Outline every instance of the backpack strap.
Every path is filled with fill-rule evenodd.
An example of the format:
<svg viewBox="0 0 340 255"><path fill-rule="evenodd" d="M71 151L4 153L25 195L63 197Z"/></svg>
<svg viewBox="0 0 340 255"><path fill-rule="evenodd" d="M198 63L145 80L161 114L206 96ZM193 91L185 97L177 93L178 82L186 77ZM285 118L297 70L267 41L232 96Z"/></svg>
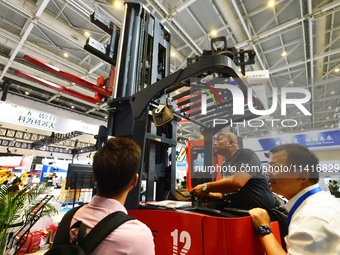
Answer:
<svg viewBox="0 0 340 255"><path fill-rule="evenodd" d="M74 215L84 204L83 205L76 207L75 207L67 212L63 217L61 221L58 225L58 229L55 236L52 247L53 246L64 244L68 244L70 241L70 236L69 234L71 221Z"/></svg>
<svg viewBox="0 0 340 255"><path fill-rule="evenodd" d="M71 231L73 229L76 228L80 229L78 230L77 239L74 241L78 242L78 240L83 240L86 235L86 227L83 223L82 221L78 221L74 223L70 228Z"/></svg>
<svg viewBox="0 0 340 255"><path fill-rule="evenodd" d="M108 215L95 225L95 227L87 234L85 238L78 243L79 247L80 245L86 254L90 254L106 237L118 227L127 221L135 219L134 217L130 216L125 213L121 211L117 211Z"/></svg>

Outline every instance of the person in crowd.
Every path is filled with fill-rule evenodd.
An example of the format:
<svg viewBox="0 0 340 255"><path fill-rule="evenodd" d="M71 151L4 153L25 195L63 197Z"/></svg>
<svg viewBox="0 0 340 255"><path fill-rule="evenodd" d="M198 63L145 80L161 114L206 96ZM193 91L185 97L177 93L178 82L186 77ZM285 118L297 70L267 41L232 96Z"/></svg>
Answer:
<svg viewBox="0 0 340 255"><path fill-rule="evenodd" d="M18 194L20 190L18 185L10 185L8 188L8 190L11 194L16 195Z"/></svg>
<svg viewBox="0 0 340 255"><path fill-rule="evenodd" d="M72 220L71 226L78 221L82 221L87 228L87 233L101 220L107 215L116 211L128 212L124 206L127 196L131 189L136 186L138 178L138 174L141 158L141 151L138 145L132 139L121 137L109 139L95 154L93 160L93 175L97 189L96 194L91 200L89 204L85 205L77 211ZM116 229L95 249L91 255L155 255L153 237L151 231L146 225L137 220L131 220L124 223ZM72 239L77 237L76 231L71 231L70 235Z"/></svg>
<svg viewBox="0 0 340 255"><path fill-rule="evenodd" d="M329 180L329 183L328 188L331 194L337 197L340 197L336 195L339 193L340 193L339 190L339 186L336 180Z"/></svg>
<svg viewBox="0 0 340 255"><path fill-rule="evenodd" d="M17 177L16 177L12 180L11 185L15 185L19 187L20 190L22 183L21 178Z"/></svg>
<svg viewBox="0 0 340 255"><path fill-rule="evenodd" d="M198 185L190 192L196 196L203 199L214 200L225 200L228 206L235 208L247 209L248 210L255 207L259 207L259 204L252 198L248 195L251 191L253 197L258 201L270 208L275 207L276 201L271 191L270 190L266 176L262 173L261 162L257 155L251 149L240 149L236 135L230 132L221 132L214 143L215 152L223 156L225 160L221 169L222 173L226 173L225 177L219 180Z"/></svg>
<svg viewBox="0 0 340 255"><path fill-rule="evenodd" d="M285 238L287 248L287 252L283 250L281 246L277 241L269 228L270 220L267 212L260 208L256 208L249 211L253 224L259 235L259 237L267 255L298 254L318 254L329 255L340 254L340 204L335 198L325 191L322 191L319 185L319 161L317 157L304 146L296 144L286 144L275 147L270 151L269 162L269 168L267 173L272 191L282 195L289 200L286 207L289 212L288 217L288 234Z"/></svg>

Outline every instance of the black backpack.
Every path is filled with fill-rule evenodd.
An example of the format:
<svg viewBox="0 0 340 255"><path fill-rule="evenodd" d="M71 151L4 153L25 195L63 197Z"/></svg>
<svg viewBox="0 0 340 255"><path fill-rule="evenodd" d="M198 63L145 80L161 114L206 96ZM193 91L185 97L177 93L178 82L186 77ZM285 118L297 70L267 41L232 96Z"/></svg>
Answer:
<svg viewBox="0 0 340 255"><path fill-rule="evenodd" d="M117 211L108 215L95 225L95 227L85 236L86 232L86 228L84 224L80 221L77 222L70 227L71 221L73 217L77 210L81 208L81 206L72 209L65 214L60 223L53 242L51 249L46 252L45 255L87 255L91 253L109 234L122 224L127 221L134 219L136 219L121 211ZM78 244L70 243L70 228L79 228L77 240Z"/></svg>

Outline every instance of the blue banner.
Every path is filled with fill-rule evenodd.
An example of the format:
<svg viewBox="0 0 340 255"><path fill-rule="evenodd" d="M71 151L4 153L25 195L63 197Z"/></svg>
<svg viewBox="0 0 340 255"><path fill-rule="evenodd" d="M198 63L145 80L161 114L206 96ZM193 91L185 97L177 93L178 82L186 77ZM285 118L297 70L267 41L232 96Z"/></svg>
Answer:
<svg viewBox="0 0 340 255"><path fill-rule="evenodd" d="M335 131L313 132L304 134L290 135L285 135L281 137L271 138L267 138L259 139L259 142L263 149L264 150L270 150L274 147L278 145L285 144L297 143L305 146L311 148L319 147L338 146L340 145L340 130L333 130Z"/></svg>

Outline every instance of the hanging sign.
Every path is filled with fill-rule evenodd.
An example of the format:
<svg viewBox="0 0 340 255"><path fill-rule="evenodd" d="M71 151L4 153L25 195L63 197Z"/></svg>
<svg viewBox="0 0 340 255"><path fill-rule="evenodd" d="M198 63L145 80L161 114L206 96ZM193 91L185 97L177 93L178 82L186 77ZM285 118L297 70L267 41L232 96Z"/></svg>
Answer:
<svg viewBox="0 0 340 255"><path fill-rule="evenodd" d="M310 148L317 147L340 146L340 130L331 130L329 131L313 132L302 134L290 135L286 135L274 138L267 138L259 139L259 142L264 150L270 150L274 147L278 145L285 144L297 143L305 146Z"/></svg>
<svg viewBox="0 0 340 255"><path fill-rule="evenodd" d="M21 106L14 104L0 101L0 112L3 113L1 117L1 121L14 124L33 128L50 131L61 133L65 133L75 131L79 131L83 132L87 134L97 134L99 127L98 125L89 124L82 121L66 118L52 114L42 111Z"/></svg>

